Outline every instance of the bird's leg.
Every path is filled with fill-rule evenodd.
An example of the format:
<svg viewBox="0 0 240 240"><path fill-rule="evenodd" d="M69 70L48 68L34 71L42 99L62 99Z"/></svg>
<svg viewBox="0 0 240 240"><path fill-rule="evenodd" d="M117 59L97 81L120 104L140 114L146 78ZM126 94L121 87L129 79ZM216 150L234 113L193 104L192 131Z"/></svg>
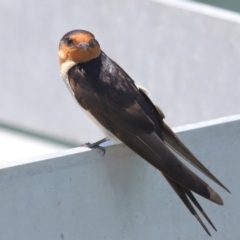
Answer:
<svg viewBox="0 0 240 240"><path fill-rule="evenodd" d="M82 145L80 146L84 146L92 149L95 148L97 148L101 150L102 150L103 154L102 155L106 154L105 153L105 148L104 148L100 146L99 145L107 141L107 140L108 139L104 138L98 141L93 143L89 143L89 142Z"/></svg>

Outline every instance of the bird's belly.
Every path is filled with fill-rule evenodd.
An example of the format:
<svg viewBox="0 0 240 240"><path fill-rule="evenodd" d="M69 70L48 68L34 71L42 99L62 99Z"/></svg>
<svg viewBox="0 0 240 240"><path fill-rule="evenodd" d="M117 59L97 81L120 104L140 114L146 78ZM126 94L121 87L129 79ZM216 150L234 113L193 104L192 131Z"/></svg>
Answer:
<svg viewBox="0 0 240 240"><path fill-rule="evenodd" d="M93 122L104 134L106 136L107 140L113 141L115 143L121 143L121 141L114 135L112 133L99 123L99 122L90 112L86 110L80 105L80 106L83 111ZM67 77L64 80L68 88L74 97L76 98L74 93L69 83L69 81Z"/></svg>

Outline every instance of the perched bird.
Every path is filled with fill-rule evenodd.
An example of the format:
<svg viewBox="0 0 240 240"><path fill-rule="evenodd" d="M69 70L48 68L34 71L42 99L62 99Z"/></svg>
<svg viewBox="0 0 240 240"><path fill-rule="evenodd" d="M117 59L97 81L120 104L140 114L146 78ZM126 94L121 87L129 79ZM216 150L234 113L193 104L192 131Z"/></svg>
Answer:
<svg viewBox="0 0 240 240"><path fill-rule="evenodd" d="M170 147L219 185L229 192L229 191L186 147L168 126L163 121L164 115L160 108L153 104L148 95L147 91L142 87L137 85L123 69L102 51L98 42L90 32L83 30L74 30L65 34L60 41L58 54L59 58L61 75L78 102L85 112L103 131L107 138L88 146L95 147L107 140L112 140L116 142L122 142L144 159L158 169L163 175L189 210L197 219L207 233L211 236L208 230L193 207L195 205L214 229L216 229L194 196L192 192L194 192L205 198L218 204L223 205L223 201L219 195L206 183L201 179L178 159L169 148Z"/></svg>

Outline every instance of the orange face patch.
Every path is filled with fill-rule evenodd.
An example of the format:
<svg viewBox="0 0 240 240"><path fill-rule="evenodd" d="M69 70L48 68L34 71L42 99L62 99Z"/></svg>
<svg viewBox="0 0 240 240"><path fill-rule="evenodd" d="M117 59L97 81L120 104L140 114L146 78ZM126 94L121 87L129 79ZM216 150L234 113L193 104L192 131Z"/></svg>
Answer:
<svg viewBox="0 0 240 240"><path fill-rule="evenodd" d="M91 35L86 33L81 33L79 34L73 34L70 38L73 42L74 43L70 46L65 45L67 44L61 44L58 52L59 56L60 65L64 63L69 61L77 63L81 63L89 61L93 59L94 58L98 57L101 51L99 46L98 45L90 46L86 49L82 49L78 47L81 44L89 44L92 39L95 38Z"/></svg>

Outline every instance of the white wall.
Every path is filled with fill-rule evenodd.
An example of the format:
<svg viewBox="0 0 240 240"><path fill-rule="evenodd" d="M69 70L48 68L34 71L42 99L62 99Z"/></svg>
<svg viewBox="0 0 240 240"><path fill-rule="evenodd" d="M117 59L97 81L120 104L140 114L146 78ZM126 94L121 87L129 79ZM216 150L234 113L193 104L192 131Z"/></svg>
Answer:
<svg viewBox="0 0 240 240"><path fill-rule="evenodd" d="M77 148L42 157L20 160L14 163L0 164L0 171L0 227L0 239L9 240L17 239L22 240L46 240L61 239L74 240L78 239L85 240L119 240L126 239L130 240L185 239L191 239L200 240L209 238L203 229L186 208L158 171L137 156L123 145L114 145L106 148L106 153L103 157L100 150L89 151L84 148ZM178 129L178 135L201 160L230 190L232 194L228 193L208 180L207 181L222 197L224 201L224 206L219 206L200 197L198 199L202 206L217 228L218 232L209 229L215 239L221 240L240 239L239 221L240 209L239 185L240 127L240 115L207 123L202 123Z"/></svg>

